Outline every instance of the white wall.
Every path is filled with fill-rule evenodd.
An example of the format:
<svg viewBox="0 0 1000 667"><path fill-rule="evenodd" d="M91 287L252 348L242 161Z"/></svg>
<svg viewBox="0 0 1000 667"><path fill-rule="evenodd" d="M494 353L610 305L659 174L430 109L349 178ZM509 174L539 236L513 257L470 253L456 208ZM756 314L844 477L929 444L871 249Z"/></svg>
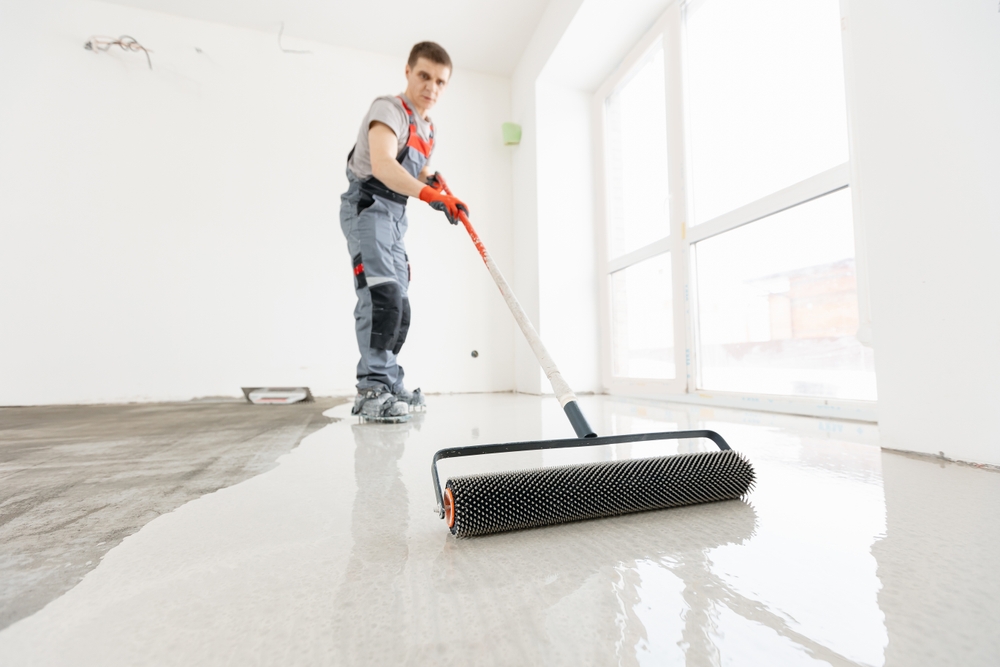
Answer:
<svg viewBox="0 0 1000 667"><path fill-rule="evenodd" d="M601 392L600 355L600 326L598 316L598 288L594 196L594 173L591 110L592 93L565 88L542 78L536 88L538 140L537 144L539 295L539 323L565 378L576 391Z"/></svg>
<svg viewBox="0 0 1000 667"><path fill-rule="evenodd" d="M1000 16L994 0L849 0L845 0L848 60L848 95L856 176L855 188L866 236L882 445L890 448L946 455L955 459L1000 464L1000 433L995 426L1000 396L1000 148Z"/></svg>
<svg viewBox="0 0 1000 667"><path fill-rule="evenodd" d="M515 236L516 259L515 289L567 380L578 391L601 391L597 260L596 254L593 146L590 103L594 92L618 64L639 37L665 9L669 0L551 0L512 78L512 102L515 120L523 125L524 137L514 156ZM551 391L528 347L518 343L516 347L517 390L534 393Z"/></svg>
<svg viewBox="0 0 1000 667"><path fill-rule="evenodd" d="M352 312L354 301L350 266L337 218L345 158L370 99L403 89L402 62L396 58L286 39L284 47L312 50L312 56L280 52L274 35L83 0L40 0L0 4L0 401L0 405L182 399L206 395L238 395L240 385L308 385L321 394L352 390L356 357ZM419 202L411 205L408 245L413 267L413 328L402 357L411 384L429 391L488 391L513 389L511 318L465 233ZM449 91L433 114L440 138L434 164L472 208L474 221L501 266L512 263L511 154L500 142L499 124L510 118L510 81L457 68ZM151 72L141 54L86 52L82 46L91 34L132 35L153 50Z"/></svg>
<svg viewBox="0 0 1000 667"><path fill-rule="evenodd" d="M514 206L513 237L515 261L512 273L512 286L530 319L539 327L539 234L538 203L536 82L583 0L550 0L512 76L511 85L512 120L522 126L522 141L513 151L512 160L513 172L512 179ZM518 331L514 347L515 382L517 391L536 394L551 391L540 372L537 360ZM558 341L548 339L545 331L539 328L540 333L564 372L567 367L566 360L558 356Z"/></svg>

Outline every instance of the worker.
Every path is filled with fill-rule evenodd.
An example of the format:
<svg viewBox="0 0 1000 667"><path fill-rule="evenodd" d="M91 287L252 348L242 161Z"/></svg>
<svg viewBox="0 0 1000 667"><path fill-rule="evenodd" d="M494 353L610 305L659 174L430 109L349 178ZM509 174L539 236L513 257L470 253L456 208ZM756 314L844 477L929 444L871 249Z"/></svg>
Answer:
<svg viewBox="0 0 1000 667"><path fill-rule="evenodd" d="M444 192L444 179L427 166L435 145L434 128L428 113L446 89L452 73L452 62L444 48L434 42L421 42L412 47L405 69L406 88L403 94L376 98L365 117L347 162L348 190L342 195L340 217L352 262L357 302L354 312L360 358L357 368L357 396L351 413L373 421L406 421L412 408L422 408L426 403L420 390L406 391L403 370L397 359L410 327L411 314L408 296L409 262L403 241L408 227L406 208L408 197L416 197L445 213L451 224L457 224L460 210L469 213L466 204Z"/></svg>

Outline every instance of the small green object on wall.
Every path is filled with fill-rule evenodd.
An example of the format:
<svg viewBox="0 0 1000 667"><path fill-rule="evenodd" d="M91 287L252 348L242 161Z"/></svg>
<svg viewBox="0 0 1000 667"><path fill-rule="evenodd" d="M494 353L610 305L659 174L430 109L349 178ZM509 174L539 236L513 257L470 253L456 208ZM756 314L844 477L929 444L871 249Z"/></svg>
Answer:
<svg viewBox="0 0 1000 667"><path fill-rule="evenodd" d="M504 145L518 145L520 142L522 133L521 126L515 123L506 122L502 124L502 129Z"/></svg>

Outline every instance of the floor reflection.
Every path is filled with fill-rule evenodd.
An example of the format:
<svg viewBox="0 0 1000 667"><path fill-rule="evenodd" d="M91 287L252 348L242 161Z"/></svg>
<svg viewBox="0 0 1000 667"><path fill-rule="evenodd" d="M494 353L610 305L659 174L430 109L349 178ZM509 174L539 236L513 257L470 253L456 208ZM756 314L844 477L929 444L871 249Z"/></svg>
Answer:
<svg viewBox="0 0 1000 667"><path fill-rule="evenodd" d="M885 654L887 667L908 667L914 665L1000 665L1000 578L995 573L1000 540L1000 472L884 451L881 455L887 511L887 535L872 547L882 588L878 595L888 631L888 644Z"/></svg>
<svg viewBox="0 0 1000 667"><path fill-rule="evenodd" d="M416 423L412 422L399 424L352 424L351 429L355 444L354 469L357 489L351 519L351 534L353 541L350 558L336 594L338 604L335 622L337 655L341 664L371 664L372 656L378 656L379 664L398 664L406 659L407 649L401 642L385 642L386 637L398 637L406 633L408 622L401 583L402 575L407 563L408 493L400 473L399 462L405 450L405 444Z"/></svg>
<svg viewBox="0 0 1000 667"><path fill-rule="evenodd" d="M643 405L603 405L618 433L690 428L712 428L725 434L736 447L751 452L761 482L750 498L763 517L756 538L743 544L715 549L687 549L663 564L679 580L674 584L647 566L644 577L657 589L679 588L674 602L661 601L659 606L681 605L684 625L664 632L680 636L680 653L671 654L671 642L664 640L639 649L654 656L669 656L670 664L705 665L728 664L735 658L748 664L769 658L776 664L808 664L857 665L882 664L883 631L874 593L880 589L869 547L884 530L878 451L865 442L872 436L868 427L830 425L827 421L776 417L690 407L651 409ZM663 629L670 620L646 606L648 615ZM829 443L831 433L857 441ZM785 435L794 428L801 428L809 434Z"/></svg>
<svg viewBox="0 0 1000 667"><path fill-rule="evenodd" d="M515 619L518 634L530 642L548 642L555 637L570 637L560 648L566 655L553 656L565 661L577 659L592 664L641 665L651 658L661 661L673 651L690 665L716 664L713 642L714 607L726 604L775 626L782 625L756 608L741 603L743 599L710 573L710 553L722 545L742 545L752 538L758 521L754 508L745 502L731 501L577 523L472 540L445 540L436 564L437 588L448 595L452 612L459 618L476 617L484 628L511 622L509 608L528 607L532 612ZM659 619L679 631L668 645L663 645L665 627L654 617L664 609L674 610L672 619ZM680 579L677 587L656 585L663 576ZM484 609L481 600L493 598L495 603ZM593 655L596 646L603 646L604 655ZM471 644L487 638L464 637Z"/></svg>

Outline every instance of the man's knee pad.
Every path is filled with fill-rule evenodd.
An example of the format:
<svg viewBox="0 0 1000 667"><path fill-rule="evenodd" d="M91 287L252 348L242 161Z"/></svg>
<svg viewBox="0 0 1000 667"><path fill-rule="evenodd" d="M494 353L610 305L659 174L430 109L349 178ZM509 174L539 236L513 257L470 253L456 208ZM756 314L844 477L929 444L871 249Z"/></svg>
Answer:
<svg viewBox="0 0 1000 667"><path fill-rule="evenodd" d="M394 354L398 355L406 339L410 323L410 303L408 297L402 297L402 308L401 319L397 338L394 346L392 350Z"/></svg>
<svg viewBox="0 0 1000 667"><path fill-rule="evenodd" d="M369 285L372 305L372 327L370 341L370 348L381 350L392 350L396 347L402 321L404 309L403 305L404 301L399 284L393 281Z"/></svg>

